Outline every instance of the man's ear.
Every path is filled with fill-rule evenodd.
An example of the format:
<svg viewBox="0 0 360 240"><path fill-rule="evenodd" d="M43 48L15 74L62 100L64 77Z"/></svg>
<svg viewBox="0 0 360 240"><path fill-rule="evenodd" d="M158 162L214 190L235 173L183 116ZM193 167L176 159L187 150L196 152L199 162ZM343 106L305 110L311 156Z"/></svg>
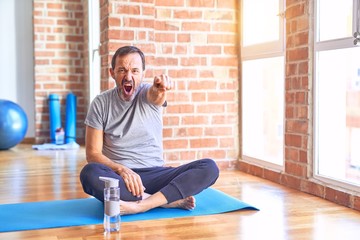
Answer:
<svg viewBox="0 0 360 240"><path fill-rule="evenodd" d="M109 71L113 79L115 80L115 75L114 71L110 66Z"/></svg>

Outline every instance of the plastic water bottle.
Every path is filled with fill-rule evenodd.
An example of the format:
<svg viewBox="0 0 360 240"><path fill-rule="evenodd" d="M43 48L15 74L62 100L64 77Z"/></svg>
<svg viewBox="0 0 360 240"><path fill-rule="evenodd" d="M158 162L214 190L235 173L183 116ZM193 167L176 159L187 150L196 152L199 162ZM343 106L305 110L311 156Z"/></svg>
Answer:
<svg viewBox="0 0 360 240"><path fill-rule="evenodd" d="M101 180L105 182L104 195L104 229L105 233L118 232L120 229L121 218L120 213L120 189L118 186L118 179L116 179L105 177L100 177L100 181Z"/></svg>
<svg viewBox="0 0 360 240"><path fill-rule="evenodd" d="M65 134L63 128L61 127L62 128L57 128L55 131L55 144L59 145L64 144L64 136Z"/></svg>

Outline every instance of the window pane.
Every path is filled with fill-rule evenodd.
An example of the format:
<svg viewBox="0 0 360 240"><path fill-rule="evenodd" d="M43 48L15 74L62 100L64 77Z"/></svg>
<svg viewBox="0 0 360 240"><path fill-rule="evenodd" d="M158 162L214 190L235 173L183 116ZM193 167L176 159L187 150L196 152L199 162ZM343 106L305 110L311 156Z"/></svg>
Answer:
<svg viewBox="0 0 360 240"><path fill-rule="evenodd" d="M316 124L317 128L317 150L318 174L334 179L360 185L360 63L359 59L360 53L360 48L348 48L328 51L318 52L317 57L317 120Z"/></svg>
<svg viewBox="0 0 360 240"><path fill-rule="evenodd" d="M318 28L318 41L323 41L342 38L351 37L353 34L352 26L353 12L353 0L341 0L341 4L338 0L318 0Z"/></svg>
<svg viewBox="0 0 360 240"><path fill-rule="evenodd" d="M283 143L284 95L284 57L276 57L247 61L243 61L242 92L242 105L243 111L242 118L243 124L242 128L243 134L243 155L280 165L283 165Z"/></svg>
<svg viewBox="0 0 360 240"><path fill-rule="evenodd" d="M279 29L280 24L279 22L281 18L278 16L279 12L279 0L243 0L243 12L242 10L243 18L243 47L247 46L263 43L275 41L279 41L280 34Z"/></svg>

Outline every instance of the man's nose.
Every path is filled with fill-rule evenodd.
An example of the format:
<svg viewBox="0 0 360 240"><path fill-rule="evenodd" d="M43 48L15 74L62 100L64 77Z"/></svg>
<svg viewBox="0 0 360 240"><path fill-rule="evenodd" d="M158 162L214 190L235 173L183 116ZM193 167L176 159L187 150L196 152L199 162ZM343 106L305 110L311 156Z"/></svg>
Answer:
<svg viewBox="0 0 360 240"><path fill-rule="evenodd" d="M132 80L132 74L131 70L127 70L125 75L125 79L128 80Z"/></svg>

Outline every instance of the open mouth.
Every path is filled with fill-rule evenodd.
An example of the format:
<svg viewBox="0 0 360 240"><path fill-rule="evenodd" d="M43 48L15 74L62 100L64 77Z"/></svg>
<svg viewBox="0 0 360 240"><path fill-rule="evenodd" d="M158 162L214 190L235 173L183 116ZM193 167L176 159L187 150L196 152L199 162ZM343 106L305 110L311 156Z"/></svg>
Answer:
<svg viewBox="0 0 360 240"><path fill-rule="evenodd" d="M126 84L128 85L124 85L124 89L127 94L130 94L133 87L131 84Z"/></svg>
<svg viewBox="0 0 360 240"><path fill-rule="evenodd" d="M132 93L133 95L134 84L133 80L128 81L124 79L122 82L123 94L125 98L131 97Z"/></svg>

